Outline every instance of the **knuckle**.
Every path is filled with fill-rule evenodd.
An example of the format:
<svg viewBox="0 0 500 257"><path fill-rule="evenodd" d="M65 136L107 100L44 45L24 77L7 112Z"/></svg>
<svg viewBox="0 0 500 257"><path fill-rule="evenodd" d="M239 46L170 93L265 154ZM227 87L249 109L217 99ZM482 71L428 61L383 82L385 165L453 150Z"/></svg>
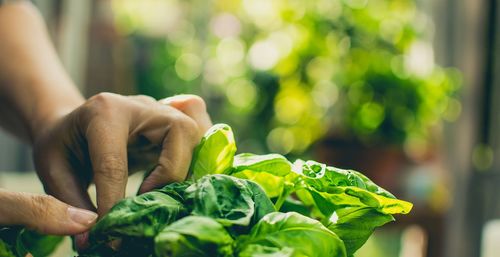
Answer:
<svg viewBox="0 0 500 257"><path fill-rule="evenodd" d="M191 139L196 140L198 139L199 131L198 133L199 129L197 123L192 119L184 115L176 115L173 122L173 127L177 129L180 133L182 133Z"/></svg>
<svg viewBox="0 0 500 257"><path fill-rule="evenodd" d="M83 106L82 111L83 116L86 120L90 120L99 114L100 115L112 115L115 113L116 105L117 100L119 96L115 94L111 93L103 92L104 93L99 93L89 98Z"/></svg>
<svg viewBox="0 0 500 257"><path fill-rule="evenodd" d="M100 103L104 103L108 102L113 99L115 99L117 95L112 93L106 92L101 92L89 98L90 101L92 101Z"/></svg>
<svg viewBox="0 0 500 257"><path fill-rule="evenodd" d="M105 110L113 108L119 96L115 94L106 92L102 92L97 94L93 96L87 101L90 107L97 108L101 110L103 109Z"/></svg>
<svg viewBox="0 0 500 257"><path fill-rule="evenodd" d="M97 172L108 181L117 183L121 182L125 180L127 176L127 171L126 173L127 165L126 161L118 154L104 154L101 158L100 163L96 169L96 173Z"/></svg>
<svg viewBox="0 0 500 257"><path fill-rule="evenodd" d="M146 103L155 103L157 102L156 99L150 96L144 95L133 95L135 96L130 96L134 99L141 102Z"/></svg>

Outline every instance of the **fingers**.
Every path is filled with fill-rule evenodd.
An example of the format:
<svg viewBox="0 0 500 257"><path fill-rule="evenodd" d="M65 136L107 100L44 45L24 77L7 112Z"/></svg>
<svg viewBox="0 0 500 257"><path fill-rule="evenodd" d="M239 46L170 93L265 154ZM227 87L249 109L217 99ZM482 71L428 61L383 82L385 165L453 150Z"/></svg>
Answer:
<svg viewBox="0 0 500 257"><path fill-rule="evenodd" d="M212 125L211 119L207 112L206 105L204 101L201 97L194 95L179 95L171 97L160 100L160 103L164 104L169 105L179 110L190 117L195 120L199 128L201 134L203 135Z"/></svg>
<svg viewBox="0 0 500 257"><path fill-rule="evenodd" d="M97 211L100 216L104 215L114 204L125 196L126 185L128 176L127 155L127 146L129 123L127 120L118 118L107 120L97 118L87 127L86 136L88 144L88 149L94 175L94 180L96 187Z"/></svg>
<svg viewBox="0 0 500 257"><path fill-rule="evenodd" d="M165 131L163 140L159 142L162 146L162 150L159 157L157 166L143 182L140 187L139 193L143 193L172 182L181 181L185 180L187 175L192 156L193 151L200 138L198 127L192 119L181 113L176 115L169 115L171 120L167 131ZM171 112L174 112L178 110L172 109ZM172 116L177 118L172 120Z"/></svg>
<svg viewBox="0 0 500 257"><path fill-rule="evenodd" d="M96 213L86 210L70 206L62 202L51 196L11 192L0 190L0 225L21 225L37 231L44 234L65 235L71 235L81 233L88 230L94 224L97 217Z"/></svg>
<svg viewBox="0 0 500 257"><path fill-rule="evenodd" d="M91 210L95 210L87 191L87 187L72 170L62 153L58 151L47 149L50 148L49 144L42 144L42 146L37 146L34 149L34 159L37 172L42 182L47 193L56 197L62 201L77 207Z"/></svg>

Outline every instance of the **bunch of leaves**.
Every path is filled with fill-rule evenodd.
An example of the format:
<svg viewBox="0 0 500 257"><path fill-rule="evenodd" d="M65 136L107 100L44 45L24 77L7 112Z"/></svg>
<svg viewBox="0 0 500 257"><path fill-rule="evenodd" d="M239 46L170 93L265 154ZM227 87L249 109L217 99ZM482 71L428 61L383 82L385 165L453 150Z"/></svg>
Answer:
<svg viewBox="0 0 500 257"><path fill-rule="evenodd" d="M361 173L356 171L340 169L313 161L297 160L293 163L289 162L285 157L277 154L257 155L246 153L235 155L237 145L223 142L234 142L232 138L220 140L219 136L233 137L228 125L217 125L208 132L196 151L200 153L203 149L217 145L219 149L231 148L231 151L214 150L210 155L199 156L192 162L197 163L192 171L195 179L206 175L209 170L217 170L210 165L218 165L224 162L225 168L217 167L218 170L223 170L225 174L253 181L260 185L274 204L277 211L295 211L319 220L327 227L341 238L344 243L349 257L362 246L373 232L375 228L394 220L393 214L407 214L412 209L412 204L398 199L389 192L377 185ZM196 170L197 166L205 168Z"/></svg>
<svg viewBox="0 0 500 257"><path fill-rule="evenodd" d="M205 135L195 150L190 170L190 177L187 181L169 184L162 188L120 201L91 230L89 238L91 247L80 256L85 257L112 256L118 257L135 256L219 256L223 257L306 256L322 256L343 257L352 256L367 240L375 228L394 220L392 214L407 214L412 207L411 203L396 199L392 194L377 185L359 172L334 168L314 161L298 160L292 163L279 154L257 155L246 153L236 155L236 146L231 128L223 123L212 127ZM30 252L36 257L48 256L47 252L36 254L45 245L36 244L45 238L25 241L26 236L19 232L0 243L0 250L17 257Z"/></svg>

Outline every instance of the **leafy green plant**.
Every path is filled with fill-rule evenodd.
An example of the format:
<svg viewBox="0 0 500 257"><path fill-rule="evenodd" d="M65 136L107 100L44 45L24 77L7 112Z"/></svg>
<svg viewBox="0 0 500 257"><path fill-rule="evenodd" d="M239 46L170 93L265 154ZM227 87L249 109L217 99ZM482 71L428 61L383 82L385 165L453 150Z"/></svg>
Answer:
<svg viewBox="0 0 500 257"><path fill-rule="evenodd" d="M292 163L279 154L257 155L246 153L235 155L236 147L231 128L224 124L217 124L208 131L195 151L191 166L191 178L183 182L169 184L162 188L120 201L91 230L89 238L91 247L81 257L116 256L202 256L221 257L318 256L344 257L351 256L363 245L377 227L394 220L392 214L406 214L411 210L412 204L395 198L392 194L375 184L359 172L334 168L314 161L298 160ZM23 256L13 252L12 244L0 245L0 251L12 251L14 256ZM36 252L41 244L31 244L32 248L25 248L30 252ZM122 246L110 248L117 243Z"/></svg>

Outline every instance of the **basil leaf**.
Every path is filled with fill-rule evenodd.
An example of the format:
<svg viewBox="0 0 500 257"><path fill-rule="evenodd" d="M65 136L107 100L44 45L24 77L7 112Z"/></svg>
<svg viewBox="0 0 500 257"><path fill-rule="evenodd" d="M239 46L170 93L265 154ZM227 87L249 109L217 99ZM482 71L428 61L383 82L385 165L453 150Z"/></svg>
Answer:
<svg viewBox="0 0 500 257"><path fill-rule="evenodd" d="M351 186L366 190L373 193L390 198L396 198L390 192L377 185L361 173L353 170L346 170L325 165L311 160L305 161L298 159L293 165L293 171L303 176L308 185L312 186L318 190L325 191L332 187L343 186Z"/></svg>
<svg viewBox="0 0 500 257"><path fill-rule="evenodd" d="M173 223L162 230L155 238L155 252L158 257L182 257L186 256L195 257L197 256L202 257L206 256L221 257L228 257L233 256L232 247L233 240L229 234L221 224L210 218L197 216L188 216Z"/></svg>
<svg viewBox="0 0 500 257"><path fill-rule="evenodd" d="M297 160L294 164L293 171L301 176L303 183L302 187L310 193L315 205L325 217L329 217L336 210L340 208L353 207L371 207L384 214L406 214L411 210L412 204L408 202L396 199L392 194L375 184L365 176L358 172L349 170L345 170L327 166L318 162ZM307 199L311 199L302 192L302 198Z"/></svg>
<svg viewBox="0 0 500 257"><path fill-rule="evenodd" d="M163 193L169 196L182 203L186 202L185 201L184 193L186 189L194 183L193 181L184 181L182 182L175 182L167 185L162 188L154 190L155 191Z"/></svg>
<svg viewBox="0 0 500 257"><path fill-rule="evenodd" d="M13 252L10 245L6 242L0 239L0 256L11 257L17 257Z"/></svg>
<svg viewBox="0 0 500 257"><path fill-rule="evenodd" d="M248 153L244 153L235 156L232 172L232 175L237 177L251 180L259 184L265 191L268 197L272 198L280 196L284 189L285 176L289 174L291 171L292 164L284 157L278 154L258 155Z"/></svg>
<svg viewBox="0 0 500 257"><path fill-rule="evenodd" d="M0 228L0 256L13 257L18 257L19 255L17 254L16 247L18 236L22 229L23 228L17 227L3 227L5 228Z"/></svg>
<svg viewBox="0 0 500 257"><path fill-rule="evenodd" d="M334 211L341 208L352 207L370 207L384 214L408 214L412 207L412 203L375 194L366 190L351 186L347 186L345 187L338 187L330 188L328 192L322 192L310 187L309 190L314 200L316 205L325 216L327 217L331 216Z"/></svg>
<svg viewBox="0 0 500 257"><path fill-rule="evenodd" d="M0 229L0 256L12 257L25 257L29 253L35 257L48 257L56 249L63 240L63 236L43 235L37 232L19 227L7 227Z"/></svg>
<svg viewBox="0 0 500 257"><path fill-rule="evenodd" d="M337 235L325 227L320 222L294 212L284 213L275 212L267 215L260 220L252 229L249 235L241 237L237 243L239 252L246 254L250 252L249 248L254 249L259 248L258 245L280 249L293 248L293 256L298 256L321 257L325 256L346 257L346 251L343 243Z"/></svg>
<svg viewBox="0 0 500 257"><path fill-rule="evenodd" d="M232 174L246 170L249 170L253 172L265 172L276 176L283 177L291 172L292 165L284 156L277 154L257 155L248 153L244 153L235 156L234 161Z"/></svg>
<svg viewBox="0 0 500 257"><path fill-rule="evenodd" d="M285 247L281 248L275 247L271 247L263 245L255 244L251 244L244 248L238 255L238 257L293 257L294 255L294 250L293 248Z"/></svg>
<svg viewBox="0 0 500 257"><path fill-rule="evenodd" d="M261 186L265 193L269 198L274 198L279 196L283 192L285 183L285 179L268 173L260 172L254 172L249 170L245 170L231 175L242 179L246 179L254 182Z"/></svg>
<svg viewBox="0 0 500 257"><path fill-rule="evenodd" d="M24 257L28 252L34 257L46 257L53 253L59 245L64 239L62 236L44 235L38 233L34 231L23 229L18 236L16 247L19 255Z"/></svg>
<svg viewBox="0 0 500 257"><path fill-rule="evenodd" d="M128 237L153 237L167 225L179 218L186 215L186 209L182 203L171 197L161 192L153 191L138 196L124 199L117 203L91 230L89 239L91 243L98 243L104 241L109 241L115 238Z"/></svg>
<svg viewBox="0 0 500 257"><path fill-rule="evenodd" d="M327 228L336 233L340 238L344 242L348 256L353 255L368 239L376 228L394 220L392 215L381 213L371 208L344 208L334 213Z"/></svg>
<svg viewBox="0 0 500 257"><path fill-rule="evenodd" d="M193 206L192 214L195 215L211 217L225 226L239 225L240 226L251 226L264 215L270 212L274 211L273 205L259 186L252 182L225 175L220 174L218 175L211 175L203 177L187 188L185 194L186 200L186 204ZM253 200L258 198L258 203Z"/></svg>
<svg viewBox="0 0 500 257"><path fill-rule="evenodd" d="M273 204L268 197L261 187L258 184L248 180L244 180L248 187L252 192L252 199L254 203L255 208L255 212L253 216L250 224L253 225L257 223L259 221L266 215L272 212L276 211Z"/></svg>
<svg viewBox="0 0 500 257"><path fill-rule="evenodd" d="M227 124L217 124L210 128L202 139L198 146L195 148L190 170L192 173L192 178L196 180L207 174L217 174L228 173L232 166L234 155L236 151L236 146L232 130Z"/></svg>

